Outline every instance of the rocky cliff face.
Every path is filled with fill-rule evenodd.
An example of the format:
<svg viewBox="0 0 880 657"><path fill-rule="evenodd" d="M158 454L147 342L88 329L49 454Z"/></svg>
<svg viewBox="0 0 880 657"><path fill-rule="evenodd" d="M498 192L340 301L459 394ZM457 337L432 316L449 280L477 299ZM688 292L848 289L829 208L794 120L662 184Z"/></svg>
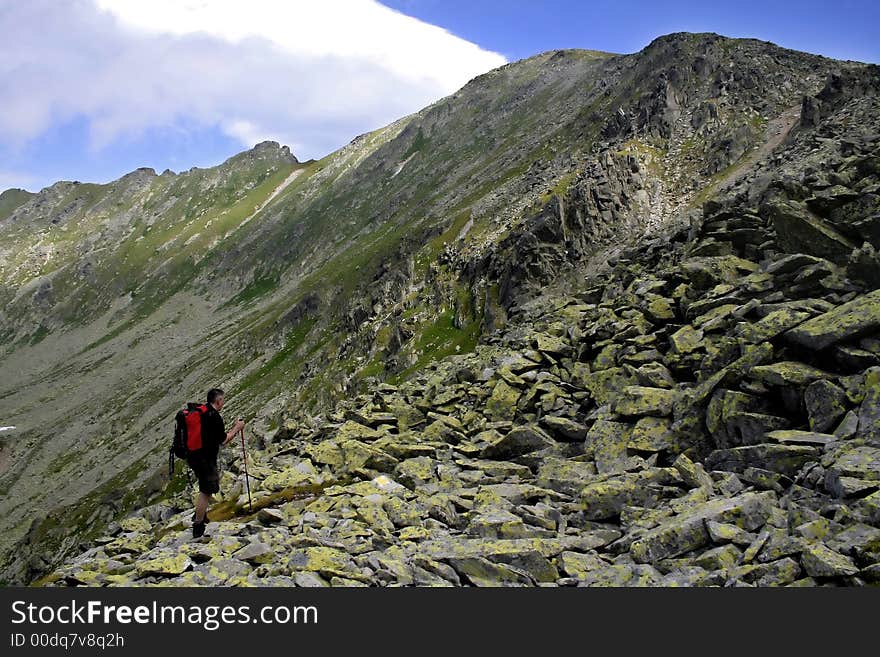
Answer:
<svg viewBox="0 0 880 657"><path fill-rule="evenodd" d="M85 550L41 581L56 584L254 584L263 585L446 584L858 584L878 579L880 369L877 235L878 191L877 69L709 35L670 35L631 57L562 50L501 68L473 81L457 94L313 164L246 222L222 260L196 270L192 283L217 281L208 293L248 330L217 327L217 341L244 354L227 375L262 418L248 456L255 509L247 510L241 461L231 454L207 539L188 539L188 492L156 491L162 499L100 530L100 518L84 519L97 529ZM34 525L7 571L9 577L34 578L53 561L35 549L63 516ZM61 532L68 554L83 540Z"/></svg>

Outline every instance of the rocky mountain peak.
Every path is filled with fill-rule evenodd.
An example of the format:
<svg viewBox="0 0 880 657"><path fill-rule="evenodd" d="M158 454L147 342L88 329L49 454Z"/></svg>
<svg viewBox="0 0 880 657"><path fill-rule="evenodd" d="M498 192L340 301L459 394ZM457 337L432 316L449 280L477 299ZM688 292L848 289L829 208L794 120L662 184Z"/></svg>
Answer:
<svg viewBox="0 0 880 657"><path fill-rule="evenodd" d="M137 185L150 184L157 175L156 171L152 168L148 167L140 167L121 177L117 182L124 185Z"/></svg>
<svg viewBox="0 0 880 657"><path fill-rule="evenodd" d="M290 148L286 145L281 145L276 141L266 140L255 145L251 150L256 153L277 153L286 158L293 163L297 163L299 162L295 156L291 153Z"/></svg>

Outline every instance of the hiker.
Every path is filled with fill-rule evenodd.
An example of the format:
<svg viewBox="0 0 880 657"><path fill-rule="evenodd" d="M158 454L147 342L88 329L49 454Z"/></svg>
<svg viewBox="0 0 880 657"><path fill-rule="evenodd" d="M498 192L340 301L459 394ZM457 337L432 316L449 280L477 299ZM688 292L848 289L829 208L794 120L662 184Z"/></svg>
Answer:
<svg viewBox="0 0 880 657"><path fill-rule="evenodd" d="M218 459L219 449L233 440L238 433L244 431L245 425L242 419L236 419L231 429L227 432L222 418L219 412L225 403L224 390L217 388L213 388L207 392L207 404L201 418L201 429L202 445L200 449L190 452L187 456L187 463L198 479L199 493L195 506L192 529L193 537L197 538L203 535L208 522L207 511L213 495L219 491L219 478Z"/></svg>

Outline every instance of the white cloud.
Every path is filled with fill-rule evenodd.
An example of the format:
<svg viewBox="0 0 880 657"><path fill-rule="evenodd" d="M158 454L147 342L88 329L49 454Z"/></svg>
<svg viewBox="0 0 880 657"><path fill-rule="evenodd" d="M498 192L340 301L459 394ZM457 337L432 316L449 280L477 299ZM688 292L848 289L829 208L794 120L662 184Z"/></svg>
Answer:
<svg viewBox="0 0 880 657"><path fill-rule="evenodd" d="M8 147L24 144L52 128L82 116L88 121L92 147L98 149L121 138L136 138L151 128L187 125L202 128L216 126L246 147L269 137L287 143L299 157L319 157L363 131L383 125L452 92L473 77L506 62L504 58L440 29L394 11L371 0L249 0L93 0L0 2L0 107L0 144Z"/></svg>
<svg viewBox="0 0 880 657"><path fill-rule="evenodd" d="M265 131L252 122L244 119L232 119L234 120L224 121L222 125L224 131L229 135L237 139L244 144L255 144L260 142L277 136Z"/></svg>
<svg viewBox="0 0 880 657"><path fill-rule="evenodd" d="M99 7L113 14L129 25L156 33L167 33L183 36L201 32L236 44L248 38L266 39L289 54L300 57L344 57L373 63L411 82L427 80L451 91L465 83L476 71L481 72L504 63L503 57L486 51L437 27L402 14L371 0L307 0L301 1L265 0L152 0L96 0Z"/></svg>

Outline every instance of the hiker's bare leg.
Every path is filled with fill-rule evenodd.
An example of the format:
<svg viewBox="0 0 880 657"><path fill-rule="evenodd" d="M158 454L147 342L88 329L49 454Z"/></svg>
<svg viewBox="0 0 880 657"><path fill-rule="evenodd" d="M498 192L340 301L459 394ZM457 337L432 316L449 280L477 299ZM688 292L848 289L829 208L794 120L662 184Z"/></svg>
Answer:
<svg viewBox="0 0 880 657"><path fill-rule="evenodd" d="M204 520L208 507L212 499L210 495L200 492L197 499L195 509L195 514L196 522L200 522Z"/></svg>

